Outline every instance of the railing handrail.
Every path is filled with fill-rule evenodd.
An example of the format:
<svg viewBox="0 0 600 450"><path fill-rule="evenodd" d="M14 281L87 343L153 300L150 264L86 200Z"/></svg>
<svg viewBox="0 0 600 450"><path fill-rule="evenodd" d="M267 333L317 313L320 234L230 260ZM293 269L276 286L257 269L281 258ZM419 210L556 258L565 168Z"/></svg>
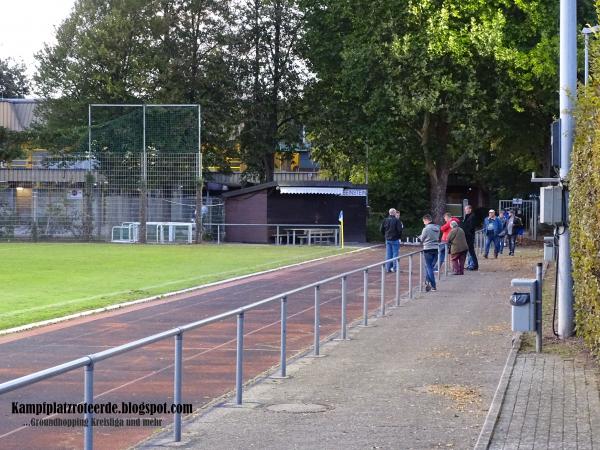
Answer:
<svg viewBox="0 0 600 450"><path fill-rule="evenodd" d="M258 226L281 227L333 227L338 228L341 224L300 224L266 223L225 223L227 222L219 223L206 222L202 221L204 226Z"/></svg>
<svg viewBox="0 0 600 450"><path fill-rule="evenodd" d="M240 314L300 292L309 289L342 279L354 274L376 267L421 253L422 249L396 257L388 259L305 285L229 311L200 320L183 325L105 350L78 358L59 365L44 369L0 384L0 395L59 375L121 354L129 351L137 349L170 337L178 335L184 332L214 323Z"/></svg>

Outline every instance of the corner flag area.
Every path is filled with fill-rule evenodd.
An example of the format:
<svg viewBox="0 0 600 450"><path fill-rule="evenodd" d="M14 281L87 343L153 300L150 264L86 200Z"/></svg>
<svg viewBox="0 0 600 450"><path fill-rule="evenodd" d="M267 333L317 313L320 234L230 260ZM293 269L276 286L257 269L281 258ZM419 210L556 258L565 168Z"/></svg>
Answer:
<svg viewBox="0 0 600 450"><path fill-rule="evenodd" d="M8 243L0 245L0 284L2 288L0 307L0 329L5 329L105 306L161 294L322 257L333 255L347 251L331 247L238 245L228 244L220 245L180 246L71 244L55 243L42 244Z"/></svg>

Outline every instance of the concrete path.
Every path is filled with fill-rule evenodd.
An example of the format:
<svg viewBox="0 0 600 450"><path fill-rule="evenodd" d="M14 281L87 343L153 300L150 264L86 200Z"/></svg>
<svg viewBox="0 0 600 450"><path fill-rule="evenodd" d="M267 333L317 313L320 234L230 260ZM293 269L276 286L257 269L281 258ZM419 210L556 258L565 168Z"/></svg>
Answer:
<svg viewBox="0 0 600 450"><path fill-rule="evenodd" d="M480 271L441 280L437 291L424 294L413 300L405 300L386 317L377 320L374 327L352 329L350 341L331 342L323 347L324 359L301 358L289 366L290 379L283 380L266 379L245 390L244 407L236 407L226 402L206 410L183 423L183 442L174 444L169 430L138 446L145 449L165 448L222 449L350 449L383 448L393 449L474 448L510 351L513 335L510 329L510 307L508 302L511 278L528 276L532 273L538 254L519 252L515 258L502 257L497 260L482 260Z"/></svg>

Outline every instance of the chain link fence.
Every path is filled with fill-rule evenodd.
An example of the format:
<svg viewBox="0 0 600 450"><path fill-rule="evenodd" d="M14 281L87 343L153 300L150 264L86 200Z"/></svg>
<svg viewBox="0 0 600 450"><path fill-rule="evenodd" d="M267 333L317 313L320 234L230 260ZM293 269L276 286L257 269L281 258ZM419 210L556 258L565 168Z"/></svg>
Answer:
<svg viewBox="0 0 600 450"><path fill-rule="evenodd" d="M196 210L200 206L202 220L211 223L224 222L222 201L218 197L206 198L200 204L198 193L198 173L199 157L197 153L147 154L145 169L142 154L129 153L121 154L102 153L90 159L86 154L44 158L33 169L0 169L0 240L62 240L136 242L189 242L196 239ZM136 230L136 234L123 235L116 226Z"/></svg>
<svg viewBox="0 0 600 450"><path fill-rule="evenodd" d="M38 158L28 167L0 168L0 240L62 240L170 243L200 241L204 236L211 237L212 230L203 230L196 226L196 222L219 223L224 222L222 201L218 198L202 198L201 181L202 164L200 150L201 144L200 105L89 105L88 134L75 146L76 152L60 155L46 155Z"/></svg>

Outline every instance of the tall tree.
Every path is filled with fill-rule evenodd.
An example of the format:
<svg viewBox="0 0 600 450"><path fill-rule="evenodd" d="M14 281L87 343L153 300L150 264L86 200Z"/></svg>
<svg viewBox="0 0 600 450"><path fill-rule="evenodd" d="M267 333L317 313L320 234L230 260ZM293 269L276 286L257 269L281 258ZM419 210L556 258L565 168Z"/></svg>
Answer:
<svg viewBox="0 0 600 450"><path fill-rule="evenodd" d="M356 141L364 141L409 158L418 151L429 180L431 209L436 217L440 217L445 208L446 190L449 175L470 168L468 163L480 160L483 154L489 162L495 158L494 154L508 150L532 152L525 147L533 141L522 136L534 130L536 134L534 160L540 157L547 128L538 125L548 118L545 102L556 90L555 40L551 36L556 33L556 6L545 0L529 2L503 0L487 1L444 0L395 2L391 0L377 2L329 0L323 1L304 0L303 6L306 11L308 56L318 81L312 89L320 107L313 128L315 134L349 132L343 140L353 143L345 151L356 151ZM331 110L338 112L342 119L331 120ZM330 126L345 120L349 123L340 127Z"/></svg>
<svg viewBox="0 0 600 450"><path fill-rule="evenodd" d="M0 98L23 98L30 93L30 85L29 80L25 72L25 67L23 63L18 63L9 58L4 60L0 58Z"/></svg>
<svg viewBox="0 0 600 450"><path fill-rule="evenodd" d="M297 144L301 139L299 114L301 93L308 77L304 63L300 55L300 46L302 34L302 15L296 0L249 0L238 4L236 11L239 37L236 49L238 58L240 97L243 110L240 138L242 158L247 164L250 173L259 175L264 182L273 180L274 156L282 144Z"/></svg>
<svg viewBox="0 0 600 450"><path fill-rule="evenodd" d="M77 149L87 125L87 104L92 103L200 103L203 108L203 141L203 148L209 151L208 165L218 152L210 150L232 147L234 103L233 63L228 51L229 27L229 2L213 0L130 0L124 1L78 0L71 14L57 30L55 45L47 45L37 56L40 66L36 81L42 100L42 112L45 118L45 125L39 134L44 144L55 149Z"/></svg>

